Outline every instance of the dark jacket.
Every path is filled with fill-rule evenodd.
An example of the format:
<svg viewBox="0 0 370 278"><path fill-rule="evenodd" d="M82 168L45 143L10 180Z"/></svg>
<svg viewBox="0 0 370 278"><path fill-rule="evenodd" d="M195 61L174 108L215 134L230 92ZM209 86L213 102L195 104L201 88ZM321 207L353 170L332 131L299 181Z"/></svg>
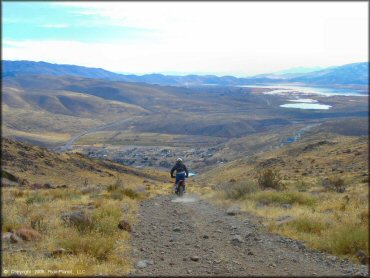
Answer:
<svg viewBox="0 0 370 278"><path fill-rule="evenodd" d="M173 177L174 170L175 172L176 170L176 174L179 173L184 172L186 173L186 177L188 177L188 170L185 165L181 162L176 162L176 163L171 170L171 177Z"/></svg>

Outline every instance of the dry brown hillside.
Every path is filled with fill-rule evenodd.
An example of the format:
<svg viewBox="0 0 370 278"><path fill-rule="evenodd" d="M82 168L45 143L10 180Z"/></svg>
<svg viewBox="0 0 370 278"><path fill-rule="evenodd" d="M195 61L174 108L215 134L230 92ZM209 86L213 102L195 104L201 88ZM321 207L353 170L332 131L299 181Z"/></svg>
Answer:
<svg viewBox="0 0 370 278"><path fill-rule="evenodd" d="M142 184L144 179L149 179L154 180L158 183L169 179L161 171L151 170L140 170L128 167L106 160L96 160L90 159L78 153L61 153L51 152L44 148L39 147L3 138L2 142L2 170L15 176L18 180L24 184L41 183L49 183L57 186L66 185L70 187L80 187L85 184L94 185L108 185L115 182L119 178L125 181L126 184L135 185Z"/></svg>
<svg viewBox="0 0 370 278"><path fill-rule="evenodd" d="M311 183L320 181L328 177L333 176L339 177L352 182L361 182L367 179L368 175L368 137L364 136L360 137L356 136L341 136L336 134L320 132L306 136L300 141L290 144L278 149L264 152L237 160L220 166L204 175L199 177L199 181L217 185L224 182L228 182L232 179L238 180L255 179L257 171L263 168L271 168L279 170L286 182L304 180Z"/></svg>
<svg viewBox="0 0 370 278"><path fill-rule="evenodd" d="M9 140L3 138L2 143L2 257L2 266L4 271L15 270L20 271L12 274L39 276L39 275L95 275L99 273L106 275L123 275L131 269L129 234L136 219L139 201L166 189L168 178L162 172L140 170L127 167L104 160L91 160L77 153L71 154L60 154L51 152L43 148ZM42 269L45 273L35 273L35 269ZM10 271L1 275L11 275Z"/></svg>
<svg viewBox="0 0 370 278"><path fill-rule="evenodd" d="M361 254L369 255L368 226L368 209L369 183L368 160L368 136L344 136L321 132L305 136L302 140L285 146L279 149L260 153L225 164L198 177L197 182L210 186L216 190L207 196L216 203L227 206L234 205L256 216L259 221L264 224L269 231L303 241L310 247L365 263L366 259Z"/></svg>

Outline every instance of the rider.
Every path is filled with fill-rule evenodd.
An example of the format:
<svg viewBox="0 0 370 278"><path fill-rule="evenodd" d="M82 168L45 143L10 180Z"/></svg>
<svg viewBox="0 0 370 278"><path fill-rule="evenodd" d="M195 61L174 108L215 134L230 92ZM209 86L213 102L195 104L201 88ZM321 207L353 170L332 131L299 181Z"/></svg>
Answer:
<svg viewBox="0 0 370 278"><path fill-rule="evenodd" d="M177 189L178 181L183 180L185 181L185 176L187 178L189 174L187 168L183 163L183 161L181 158L177 158L176 163L171 170L171 177L174 178L173 174L175 170L176 172L176 191ZM184 193L185 191L185 182L184 183Z"/></svg>

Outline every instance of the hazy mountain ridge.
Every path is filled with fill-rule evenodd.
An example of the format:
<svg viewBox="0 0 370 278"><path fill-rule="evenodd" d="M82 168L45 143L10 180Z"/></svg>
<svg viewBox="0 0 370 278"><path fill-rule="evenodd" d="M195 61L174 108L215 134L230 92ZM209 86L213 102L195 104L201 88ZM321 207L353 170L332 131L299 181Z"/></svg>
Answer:
<svg viewBox="0 0 370 278"><path fill-rule="evenodd" d="M183 86L202 85L212 84L213 85L241 85L263 83L277 83L285 82L300 83L312 85L368 85L368 62L356 63L335 67L331 67L315 71L302 72L298 67L296 72L280 72L269 74L262 74L250 77L239 78L232 76L200 75L189 75L183 76L156 74L134 75L135 74L125 75L112 72L99 68L93 68L71 65L67 65L53 64L44 62L22 61L11 61L3 60L2 65L3 77L10 76L16 76L22 74L38 74L60 76L67 75L127 82L142 82L151 84Z"/></svg>

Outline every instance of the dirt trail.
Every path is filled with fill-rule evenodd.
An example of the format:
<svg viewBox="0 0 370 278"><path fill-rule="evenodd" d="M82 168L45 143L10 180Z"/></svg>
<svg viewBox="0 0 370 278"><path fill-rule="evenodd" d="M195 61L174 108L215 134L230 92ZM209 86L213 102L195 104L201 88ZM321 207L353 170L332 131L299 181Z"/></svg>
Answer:
<svg viewBox="0 0 370 278"><path fill-rule="evenodd" d="M134 228L132 236L133 254L135 261L135 268L129 275L192 276L196 275L245 276L256 275L277 276L313 276L364 275L368 273L367 266L353 265L347 260L342 260L323 253L306 249L303 244L280 236L264 232L249 220L247 216L242 214L235 216L228 215L224 209L212 205L194 196L186 196L182 199L172 196L160 196L143 202L138 216L139 222Z"/></svg>

